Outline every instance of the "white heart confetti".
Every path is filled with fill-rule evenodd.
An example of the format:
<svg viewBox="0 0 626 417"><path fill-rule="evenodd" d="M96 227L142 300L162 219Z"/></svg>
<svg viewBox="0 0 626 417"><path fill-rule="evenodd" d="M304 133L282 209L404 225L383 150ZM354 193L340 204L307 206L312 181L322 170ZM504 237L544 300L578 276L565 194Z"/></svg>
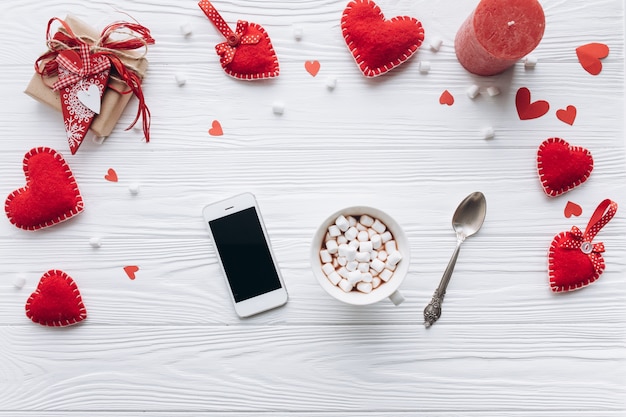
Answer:
<svg viewBox="0 0 626 417"><path fill-rule="evenodd" d="M98 114L100 113L101 103L100 90L96 84L90 84L88 88L77 91L76 95L80 102L89 109Z"/></svg>

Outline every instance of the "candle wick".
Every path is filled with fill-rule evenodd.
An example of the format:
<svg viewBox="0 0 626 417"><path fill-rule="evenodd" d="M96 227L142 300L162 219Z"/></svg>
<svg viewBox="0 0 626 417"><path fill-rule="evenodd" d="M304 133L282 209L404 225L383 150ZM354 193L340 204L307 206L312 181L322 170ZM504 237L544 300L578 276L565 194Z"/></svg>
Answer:
<svg viewBox="0 0 626 417"><path fill-rule="evenodd" d="M509 27L514 25L515 23L515 21L510 21L507 23Z"/></svg>

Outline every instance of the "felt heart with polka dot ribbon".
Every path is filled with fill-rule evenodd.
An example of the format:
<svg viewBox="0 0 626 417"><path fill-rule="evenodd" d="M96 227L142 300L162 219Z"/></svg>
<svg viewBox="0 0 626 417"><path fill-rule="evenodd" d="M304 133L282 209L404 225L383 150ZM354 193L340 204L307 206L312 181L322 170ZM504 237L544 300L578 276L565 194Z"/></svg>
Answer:
<svg viewBox="0 0 626 417"><path fill-rule="evenodd" d="M34 322L45 326L58 327L63 327L79 323L87 317L87 313L79 290L75 282L69 275L62 271L58 270L49 270L41 278L35 291L31 294L26 303L25 307L27 317Z"/></svg>
<svg viewBox="0 0 626 417"><path fill-rule="evenodd" d="M574 225L570 231L562 232L555 236L550 246L549 253L549 278L551 290L555 292L571 291L582 288L597 280L605 269L605 264L602 254L605 250L604 243L594 243L593 240L596 235L615 215L618 207L616 203L609 199L604 199L597 208L593 214L584 232L583 232Z"/></svg>
<svg viewBox="0 0 626 417"><path fill-rule="evenodd" d="M386 20L379 6L371 0L353 0L346 7L341 19L342 34L347 45L362 73L367 77L374 77L383 74L405 62L414 55L424 40L424 30L420 22L413 17L399 16Z"/></svg>
<svg viewBox="0 0 626 417"><path fill-rule="evenodd" d="M209 19L226 39L226 41L216 45L216 51L220 59L221 66L227 74L235 78L249 80L273 78L279 75L279 67L278 60L269 36L263 27L255 23L239 20L234 32L228 25L209 0L201 0L198 4Z"/></svg>
<svg viewBox="0 0 626 417"><path fill-rule="evenodd" d="M9 221L17 227L26 230L36 230L54 225L71 218L83 211L84 206L83 200L72 172L61 154L51 148L39 147L30 150L25 156L23 162L23 167L27 185L12 192L5 201L5 211Z"/></svg>
<svg viewBox="0 0 626 417"><path fill-rule="evenodd" d="M591 174L594 164L592 155L587 149L577 146L572 146L567 142L560 138L549 138L542 142L538 149L537 156L537 168L541 183L546 194L552 197L555 197L568 191L580 185L586 181Z"/></svg>

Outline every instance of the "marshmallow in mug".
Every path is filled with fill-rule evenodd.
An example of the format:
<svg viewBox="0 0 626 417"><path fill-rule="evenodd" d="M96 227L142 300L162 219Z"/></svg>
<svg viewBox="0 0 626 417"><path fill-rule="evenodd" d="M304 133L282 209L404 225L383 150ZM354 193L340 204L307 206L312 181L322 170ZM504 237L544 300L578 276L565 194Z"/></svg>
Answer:
<svg viewBox="0 0 626 417"><path fill-rule="evenodd" d="M340 215L328 229L326 234L324 247L320 251L320 257L322 264L322 270L332 284L341 288L344 292L357 291L365 293L369 293L391 279L398 264L402 259L402 255L397 249L396 243L391 233L383 222L365 214L360 216L346 216Z"/></svg>

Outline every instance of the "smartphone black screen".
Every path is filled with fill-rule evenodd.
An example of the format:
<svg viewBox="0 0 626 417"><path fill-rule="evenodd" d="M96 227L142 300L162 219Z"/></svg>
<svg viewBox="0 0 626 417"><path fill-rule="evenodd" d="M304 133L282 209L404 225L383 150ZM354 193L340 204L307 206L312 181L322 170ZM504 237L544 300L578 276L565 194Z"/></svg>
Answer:
<svg viewBox="0 0 626 417"><path fill-rule="evenodd" d="M266 242L260 222L254 206L215 220L208 222L232 292L236 303L272 291L281 288L281 284L271 256L270 250Z"/></svg>

